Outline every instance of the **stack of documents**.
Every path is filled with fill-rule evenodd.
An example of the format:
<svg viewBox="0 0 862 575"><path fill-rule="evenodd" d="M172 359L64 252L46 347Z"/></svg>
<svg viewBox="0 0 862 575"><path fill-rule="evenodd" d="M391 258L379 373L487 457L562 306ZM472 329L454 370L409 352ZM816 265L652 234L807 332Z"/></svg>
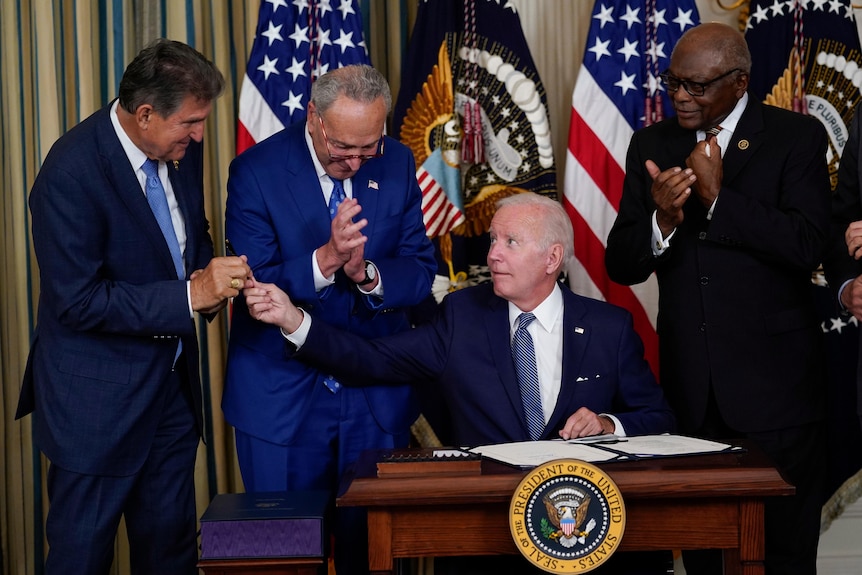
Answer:
<svg viewBox="0 0 862 575"><path fill-rule="evenodd" d="M472 448L470 451L501 462L520 467L534 467L556 459L577 459L588 462L600 462L634 460L648 458L706 454L721 452L743 451L740 447L708 440L671 434L619 437L613 435L603 435L567 440L533 441L488 445Z"/></svg>

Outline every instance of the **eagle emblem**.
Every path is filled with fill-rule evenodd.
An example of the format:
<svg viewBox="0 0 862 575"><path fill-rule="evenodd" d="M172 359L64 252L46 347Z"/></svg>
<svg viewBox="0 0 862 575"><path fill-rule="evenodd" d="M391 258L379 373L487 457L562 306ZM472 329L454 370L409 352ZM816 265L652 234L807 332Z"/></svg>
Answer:
<svg viewBox="0 0 862 575"><path fill-rule="evenodd" d="M591 497L581 490L570 487L562 487L543 495L543 501L548 515L549 525L543 525L543 533L549 539L558 541L562 546L569 548L578 543L584 544L588 536L595 526L595 520L591 519L583 529L580 529L586 517Z"/></svg>

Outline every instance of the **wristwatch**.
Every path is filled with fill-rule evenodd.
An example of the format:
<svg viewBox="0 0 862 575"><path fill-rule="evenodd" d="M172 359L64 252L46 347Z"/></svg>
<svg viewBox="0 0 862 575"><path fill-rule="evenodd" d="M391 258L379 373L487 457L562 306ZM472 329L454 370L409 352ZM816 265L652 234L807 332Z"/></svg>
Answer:
<svg viewBox="0 0 862 575"><path fill-rule="evenodd" d="M377 271L373 263L369 260L365 260L365 275L364 279L355 285L362 286L372 283L376 277Z"/></svg>

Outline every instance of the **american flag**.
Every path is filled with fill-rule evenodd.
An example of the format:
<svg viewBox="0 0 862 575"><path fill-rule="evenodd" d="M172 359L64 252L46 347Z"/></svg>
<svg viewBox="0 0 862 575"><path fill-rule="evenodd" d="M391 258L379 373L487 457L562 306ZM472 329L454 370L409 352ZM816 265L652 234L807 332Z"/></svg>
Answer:
<svg viewBox="0 0 862 575"><path fill-rule="evenodd" d="M356 0L262 0L260 7L257 29L240 94L237 139L237 154L280 130L286 125L305 118L312 81L329 70L351 64L371 64L363 37L362 17Z"/></svg>
<svg viewBox="0 0 862 575"><path fill-rule="evenodd" d="M417 165L417 178L423 194L422 210L428 236L434 239L449 276L442 291L434 290L439 297L453 289L485 280L485 254L487 250L487 232L496 199L527 190L555 197L557 192L556 172L550 138L551 129L545 91L529 50L517 11L512 1L490 0L419 0L417 15L405 60L404 73L393 116L394 133L413 151Z"/></svg>
<svg viewBox="0 0 862 575"><path fill-rule="evenodd" d="M672 48L685 30L700 22L694 0L597 0L594 7L583 63L578 75L573 95L565 176L563 204L572 219L575 232L575 263L569 271L569 282L574 291L622 306L633 314L635 327L644 342L647 360L658 375L658 343L655 328L658 289L655 277L642 284L628 287L613 283L607 276L604 264L604 254L607 237L616 215L622 193L626 151L633 132L643 126L673 114L673 108L657 76L667 68Z"/></svg>

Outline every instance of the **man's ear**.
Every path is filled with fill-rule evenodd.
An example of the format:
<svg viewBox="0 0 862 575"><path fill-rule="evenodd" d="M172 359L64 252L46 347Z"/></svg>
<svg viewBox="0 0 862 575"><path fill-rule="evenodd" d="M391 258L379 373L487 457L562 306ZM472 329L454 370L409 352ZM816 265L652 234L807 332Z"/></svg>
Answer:
<svg viewBox="0 0 862 575"><path fill-rule="evenodd" d="M135 119L140 129L145 130L148 128L148 125L154 112L152 105L148 104L142 104L136 109L135 114Z"/></svg>
<svg viewBox="0 0 862 575"><path fill-rule="evenodd" d="M555 275L559 273L561 268L564 254L564 249L562 245L557 243L550 246L547 257L546 269L546 273L550 275Z"/></svg>

